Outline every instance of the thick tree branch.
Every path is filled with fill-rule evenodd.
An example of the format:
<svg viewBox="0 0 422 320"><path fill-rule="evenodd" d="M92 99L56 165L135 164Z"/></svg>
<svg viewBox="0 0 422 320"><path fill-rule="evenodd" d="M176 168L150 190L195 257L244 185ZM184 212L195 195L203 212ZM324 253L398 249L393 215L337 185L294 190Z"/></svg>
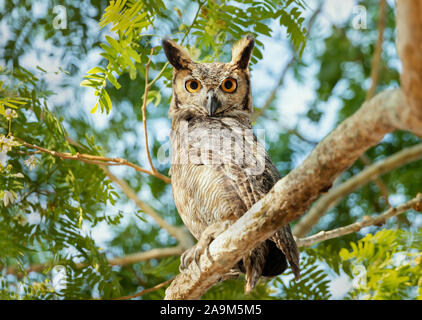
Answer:
<svg viewBox="0 0 422 320"><path fill-rule="evenodd" d="M335 238L356 232L361 230L362 228L383 223L388 219L398 215L412 209L422 206L422 194L418 194L415 198L405 203L394 208L390 208L385 212L376 216L370 217L364 216L362 220L344 227L337 228L333 230L327 231L322 231L314 235L304 238L296 239L296 242L299 247L310 246L316 243Z"/></svg>
<svg viewBox="0 0 422 320"><path fill-rule="evenodd" d="M163 287L164 287L172 282L174 278L169 279L151 288L145 289L135 294L121 297L113 299L111 300L127 300L135 298L148 293L158 290Z"/></svg>
<svg viewBox="0 0 422 320"><path fill-rule="evenodd" d="M406 98L409 108L401 111L407 116L412 129L417 128L422 120L422 30L421 24L422 10L422 1L415 0L396 1L397 9L396 17L397 23L397 43L399 56L402 63L401 86Z"/></svg>
<svg viewBox="0 0 422 320"><path fill-rule="evenodd" d="M262 107L258 109L252 114L251 118L252 122L256 121L259 117L265 113L265 112L271 105L274 100L279 89L283 86L285 77L286 77L288 71L297 59L296 54L292 48L293 53L292 56L287 63L283 69L276 84L268 96ZM310 18L308 22L307 31L307 37L311 32L312 28L318 15L320 14L322 7L322 2L320 2L319 5Z"/></svg>
<svg viewBox="0 0 422 320"><path fill-rule="evenodd" d="M293 234L298 237L304 237L311 229L328 210L336 205L343 197L378 177L399 167L416 160L422 159L422 144L419 144L412 147L407 148L372 165L366 168L356 175L332 189L318 200L313 205L306 215L297 223L293 229Z"/></svg>
<svg viewBox="0 0 422 320"><path fill-rule="evenodd" d="M143 126L144 130L145 145L147 156L152 171L155 175L158 172L153 165L149 149L148 138L147 124L146 111L148 96L148 94L150 86L148 82L149 70L149 68L154 50L152 47L149 59L145 67L145 88L142 107Z"/></svg>
<svg viewBox="0 0 422 320"><path fill-rule="evenodd" d="M366 95L365 101L370 99L374 96L378 82L379 78L381 57L382 57L382 49L384 37L384 31L386 22L387 12L387 5L386 0L380 0L379 5L378 33L378 37L375 46L372 58L371 65L371 72L370 76L371 80L371 85ZM388 194L388 189L380 178L375 178L373 181L378 187L381 194L384 199L386 204L389 205ZM364 153L359 157L366 166L370 165L370 159Z"/></svg>
<svg viewBox="0 0 422 320"><path fill-rule="evenodd" d="M279 181L266 196L257 203L227 230L216 238L209 246L209 255L201 255L200 260L201 272L195 264L191 264L183 273L179 274L166 291L166 299L197 299L213 285L217 282L220 275L224 274L258 243L270 237L274 232L287 223L300 217L320 194L328 189L339 174L352 165L357 158L367 149L380 141L385 134L397 129L406 129L410 127L409 118L403 115L403 110L407 110L402 90L393 90L383 92L366 102L355 114L344 121L319 144L303 163ZM414 130L415 133L422 136L422 120Z"/></svg>
<svg viewBox="0 0 422 320"><path fill-rule="evenodd" d="M388 188L387 187L381 178L377 176L378 177L373 178L372 180L377 186L381 195L388 207L391 207L389 200ZM360 159L364 164L367 167L371 165L372 165L372 163L370 159L366 154L362 154L360 157Z"/></svg>

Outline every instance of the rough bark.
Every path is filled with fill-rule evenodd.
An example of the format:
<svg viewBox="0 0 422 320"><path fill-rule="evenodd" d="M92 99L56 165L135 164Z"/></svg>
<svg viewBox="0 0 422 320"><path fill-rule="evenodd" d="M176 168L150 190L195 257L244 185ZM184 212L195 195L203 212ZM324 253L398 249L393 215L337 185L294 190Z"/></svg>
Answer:
<svg viewBox="0 0 422 320"><path fill-rule="evenodd" d="M398 53L402 63L401 87L406 97L406 101L409 108L402 110L403 116L408 117L409 125L411 125L410 129L417 128L422 120L422 1L418 0L401 0L397 2L396 26L397 24L397 43Z"/></svg>

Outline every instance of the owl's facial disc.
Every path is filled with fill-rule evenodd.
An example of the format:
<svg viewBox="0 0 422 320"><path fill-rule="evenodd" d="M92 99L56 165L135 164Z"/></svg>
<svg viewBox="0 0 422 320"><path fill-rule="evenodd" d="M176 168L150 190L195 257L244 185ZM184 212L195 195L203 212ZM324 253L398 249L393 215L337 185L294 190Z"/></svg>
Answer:
<svg viewBox="0 0 422 320"><path fill-rule="evenodd" d="M214 90L210 90L207 94L205 104L207 105L205 106L208 111L209 116L213 116L217 110L221 105L221 102L219 101L217 96Z"/></svg>

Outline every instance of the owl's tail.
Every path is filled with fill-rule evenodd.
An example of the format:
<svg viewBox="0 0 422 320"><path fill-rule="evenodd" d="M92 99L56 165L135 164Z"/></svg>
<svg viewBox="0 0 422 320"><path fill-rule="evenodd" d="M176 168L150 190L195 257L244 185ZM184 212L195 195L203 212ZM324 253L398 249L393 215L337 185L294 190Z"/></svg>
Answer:
<svg viewBox="0 0 422 320"><path fill-rule="evenodd" d="M298 248L291 231L290 225L286 225L275 233L270 239L275 243L278 249L280 249L287 259L295 277L296 281L300 278L299 252Z"/></svg>
<svg viewBox="0 0 422 320"><path fill-rule="evenodd" d="M283 273L287 268L289 263L295 276L295 279L298 280L300 276L299 259L299 251L293 237L289 226L287 225L278 231L270 238L256 247L246 256L242 260L238 265L241 271L245 273L245 293L249 292L255 287L261 276L272 277Z"/></svg>

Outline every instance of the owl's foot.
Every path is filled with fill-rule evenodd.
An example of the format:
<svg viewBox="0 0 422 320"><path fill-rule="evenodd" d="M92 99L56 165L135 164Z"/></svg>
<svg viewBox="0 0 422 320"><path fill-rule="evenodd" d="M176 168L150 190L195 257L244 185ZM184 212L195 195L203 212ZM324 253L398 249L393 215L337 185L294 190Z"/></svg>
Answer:
<svg viewBox="0 0 422 320"><path fill-rule="evenodd" d="M181 262L179 267L180 273L190 265L194 260L200 271L200 256L205 253L206 253L211 261L213 260L210 254L209 250L209 246L212 241L220 234L228 228L232 223L231 221L223 221L209 226L205 229L201 237L197 243L191 248L185 251L181 256Z"/></svg>
<svg viewBox="0 0 422 320"><path fill-rule="evenodd" d="M209 245L214 239L215 238L210 235L203 236L205 235L203 235L196 245L195 245L191 248L185 251L181 256L181 261L180 265L179 270L182 271L188 267L190 263L194 261L201 271L199 261L201 255L206 252L209 258L212 260L211 256L210 256L208 247Z"/></svg>
<svg viewBox="0 0 422 320"><path fill-rule="evenodd" d="M239 269L232 269L227 273L223 274L218 280L219 282L231 279L237 279L241 273Z"/></svg>

